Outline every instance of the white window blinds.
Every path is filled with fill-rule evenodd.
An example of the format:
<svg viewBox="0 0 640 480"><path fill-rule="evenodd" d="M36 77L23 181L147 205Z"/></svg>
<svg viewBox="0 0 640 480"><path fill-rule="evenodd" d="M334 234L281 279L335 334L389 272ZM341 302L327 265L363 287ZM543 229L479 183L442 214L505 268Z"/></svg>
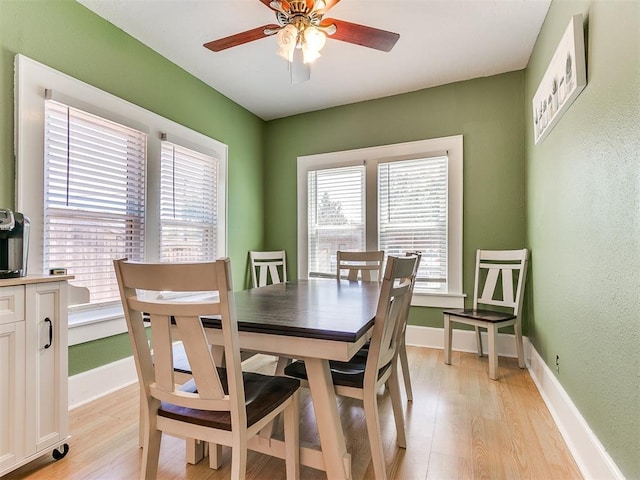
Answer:
<svg viewBox="0 0 640 480"><path fill-rule="evenodd" d="M378 209L379 225L378 240L380 249L385 250L385 255L403 255L408 251L417 250L423 252L416 285L416 291L445 289L447 281L447 156L439 157L382 163L378 164Z"/></svg>
<svg viewBox="0 0 640 480"><path fill-rule="evenodd" d="M336 250L365 250L365 166L357 166L308 171L308 247L309 277L336 276Z"/></svg>
<svg viewBox="0 0 640 480"><path fill-rule="evenodd" d="M45 184L43 242L44 268L67 267L68 273L76 277L74 283L89 288L91 304L118 301L119 295L112 263L113 259L125 257L134 260L144 260L145 176L146 134L133 129L48 99L45 103Z"/></svg>
<svg viewBox="0 0 640 480"><path fill-rule="evenodd" d="M216 225L218 220L217 189L218 162L215 158L163 140L161 150L160 247L160 261L182 262L215 260L216 255Z"/></svg>

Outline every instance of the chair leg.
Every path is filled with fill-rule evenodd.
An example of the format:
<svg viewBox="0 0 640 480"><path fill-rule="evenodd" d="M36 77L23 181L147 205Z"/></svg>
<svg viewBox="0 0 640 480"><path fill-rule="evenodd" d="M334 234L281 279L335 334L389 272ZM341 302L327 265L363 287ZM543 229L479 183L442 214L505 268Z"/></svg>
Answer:
<svg viewBox="0 0 640 480"><path fill-rule="evenodd" d="M283 413L284 421L285 458L286 466L286 476L287 480L298 480L300 477L300 462L299 455L300 451L299 442L299 395L297 391L291 398L289 406L285 408Z"/></svg>
<svg viewBox="0 0 640 480"><path fill-rule="evenodd" d="M217 470L221 467L222 463L222 445L213 443L208 443L209 469Z"/></svg>
<svg viewBox="0 0 640 480"><path fill-rule="evenodd" d="M520 368L526 368L526 365L524 355L523 343L521 326L518 324L514 326L515 338L516 343L516 347L518 359L518 364Z"/></svg>
<svg viewBox="0 0 640 480"><path fill-rule="evenodd" d="M186 463L192 464L196 464L204 458L205 454L205 442L200 441L192 438L187 438L185 441L186 459Z"/></svg>
<svg viewBox="0 0 640 480"><path fill-rule="evenodd" d="M483 355L483 349L482 344L481 333L480 329L476 325L475 330L476 334L477 348L478 356L482 357ZM491 350L489 347L489 352L491 352Z"/></svg>
<svg viewBox="0 0 640 480"><path fill-rule="evenodd" d="M235 480L244 480L246 476L247 456L247 440L246 431L235 432L231 447L232 451L231 466L231 478Z"/></svg>
<svg viewBox="0 0 640 480"><path fill-rule="evenodd" d="M145 392L140 388L140 398L139 413L138 444L140 448L143 448L145 444L145 432L147 431L147 427L145 423L146 421L145 419L146 417L144 409L143 402L146 402Z"/></svg>
<svg viewBox="0 0 640 480"><path fill-rule="evenodd" d="M157 476L160 449L162 436L162 432L157 429L155 419L152 421L148 421L149 426L144 433L144 440L143 453L141 467L141 473L140 478L146 480L155 480Z"/></svg>
<svg viewBox="0 0 640 480"><path fill-rule="evenodd" d="M386 480L386 470L383 447L381 437L377 400L375 391L371 392L365 392L363 400L365 415L373 465L376 480Z"/></svg>
<svg viewBox="0 0 640 480"><path fill-rule="evenodd" d="M407 399L407 401L413 401L412 388L410 376L408 360L405 341L403 339L399 349L400 366L402 371L405 388Z"/></svg>
<svg viewBox="0 0 640 480"><path fill-rule="evenodd" d="M286 367L292 363L292 359L291 359L287 357L278 357L277 361L276 368L274 375L279 376L285 376L284 371L285 367Z"/></svg>
<svg viewBox="0 0 640 480"><path fill-rule="evenodd" d="M488 339L488 345L489 367L489 375L491 379L496 380L497 378L498 361L497 348L497 328L493 325L488 325L487 329Z"/></svg>
<svg viewBox="0 0 640 480"><path fill-rule="evenodd" d="M404 415L402 407L398 375L396 366L391 367L395 369L387 381L387 387L389 390L396 428L397 434L397 443L399 447L406 448L406 440L404 419Z"/></svg>
<svg viewBox="0 0 640 480"><path fill-rule="evenodd" d="M452 335L452 327L449 315L445 314L444 317L444 363L451 366Z"/></svg>

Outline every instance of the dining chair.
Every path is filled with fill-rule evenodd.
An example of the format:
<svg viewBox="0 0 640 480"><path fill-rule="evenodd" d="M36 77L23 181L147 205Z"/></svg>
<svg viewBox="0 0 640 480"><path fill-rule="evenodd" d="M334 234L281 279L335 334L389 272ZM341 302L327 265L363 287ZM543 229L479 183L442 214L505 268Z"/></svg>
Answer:
<svg viewBox="0 0 640 480"><path fill-rule="evenodd" d="M277 251L249 251L252 285L253 288L259 288L272 284L287 283L286 253L284 249ZM284 367L290 363L290 360L283 357L279 357L276 366L275 375L282 375ZM242 351L242 359L243 361L256 354L256 352Z"/></svg>
<svg viewBox="0 0 640 480"><path fill-rule="evenodd" d="M484 355L480 328L487 329L488 344L489 377L496 381L498 366L497 341L498 329L513 325L519 368L525 368L522 337L521 318L521 310L528 259L528 250L479 250L476 254L476 260L473 305L471 309L444 310L445 355L444 360L447 365L451 365L452 335L452 323L459 323L475 326L478 356ZM500 309L479 309L478 306L500 307Z"/></svg>
<svg viewBox="0 0 640 480"><path fill-rule="evenodd" d="M408 317L410 309L410 303L409 301L403 314L405 317L404 329L400 337L401 342L398 353L400 362L400 367L402 371L407 401L413 401L412 389L406 344L406 321ZM379 252L338 252L338 258L346 253L355 254L366 253L362 257L357 258L367 257L370 258L375 256L373 255L367 255L375 253L376 261L379 259L380 265L382 265L382 260L384 256L384 251ZM421 252L415 251L411 251L404 254L408 256L413 255L417 256L416 272L419 267L421 256ZM415 284L415 278L411 286L409 295L412 297ZM343 265L345 269L349 269L349 263L344 263ZM368 349L369 344L368 343L363 347L364 351ZM382 274L382 267L380 267L378 271ZM357 278L357 269L354 270ZM358 260L362 261L366 260Z"/></svg>
<svg viewBox="0 0 640 480"><path fill-rule="evenodd" d="M373 281L382 282L384 251L343 251L337 250L337 267L336 278L340 279L344 278L342 273L345 269L347 273L346 279L350 281L355 281L359 280L366 281Z"/></svg>
<svg viewBox="0 0 640 480"><path fill-rule="evenodd" d="M285 459L287 479L299 479L298 380L241 371L238 332L229 259L221 259L214 262L192 263L143 263L115 260L114 265L143 399L141 424L144 428L144 441L140 479L157 479L160 446L163 433L231 447L231 479L244 479L246 474L247 449L269 450L256 434L279 414L284 413L284 452L272 450L266 452ZM199 315L219 315L227 368L221 368L215 364ZM183 344L193 378L181 385L174 370L173 347L174 337L179 337ZM161 299L157 292L179 292L186 293L217 292L217 298L197 299ZM152 352L149 344L142 313L150 317Z"/></svg>
<svg viewBox="0 0 640 480"><path fill-rule="evenodd" d="M252 283L252 288L262 287L271 284L286 283L287 279L286 256L286 252L283 250L279 251L249 251Z"/></svg>
<svg viewBox="0 0 640 480"><path fill-rule="evenodd" d="M389 389L397 432L397 443L399 447L406 448L406 440L403 414L400 395L397 362L400 336L404 329L403 324L406 319L404 313L410 300L410 290L416 274L417 256L400 257L390 256L387 262L381 286L370 345L366 355L356 355L348 362L330 361L330 371L336 394L362 400L375 475L377 480L387 479L377 401L377 392L385 384ZM302 385L307 386L307 372L303 361L296 361L285 369L285 374L302 380Z"/></svg>

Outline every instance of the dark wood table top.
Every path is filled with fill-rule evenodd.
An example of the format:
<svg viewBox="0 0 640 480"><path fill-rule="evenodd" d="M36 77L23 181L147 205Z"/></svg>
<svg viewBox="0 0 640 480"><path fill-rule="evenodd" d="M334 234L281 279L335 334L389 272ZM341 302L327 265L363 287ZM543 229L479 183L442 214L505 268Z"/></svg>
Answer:
<svg viewBox="0 0 640 480"><path fill-rule="evenodd" d="M379 284L372 282L352 282L327 279L310 279L235 292L235 298L239 331L350 342L354 342L361 338L373 326L379 292ZM203 323L208 327L219 327L219 319L203 317Z"/></svg>

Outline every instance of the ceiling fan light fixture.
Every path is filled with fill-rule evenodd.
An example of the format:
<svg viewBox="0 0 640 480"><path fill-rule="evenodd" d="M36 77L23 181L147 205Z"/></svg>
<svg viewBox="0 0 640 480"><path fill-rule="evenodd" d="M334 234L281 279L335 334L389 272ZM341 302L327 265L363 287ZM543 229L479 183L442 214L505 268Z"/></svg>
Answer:
<svg viewBox="0 0 640 480"><path fill-rule="evenodd" d="M326 42L326 34L314 26L309 26L304 30L303 35L302 48L304 56L304 63L311 63L319 57L320 57L320 51L324 46Z"/></svg>
<svg viewBox="0 0 640 480"><path fill-rule="evenodd" d="M286 59L289 63L293 61L293 54L298 41L298 32L296 26L289 24L280 29L277 35L277 41L279 49L279 55Z"/></svg>
<svg viewBox="0 0 640 480"><path fill-rule="evenodd" d="M328 10L332 9L341 0L258 0L262 4L268 6L275 14L277 24L269 24L205 43L204 46L212 51L217 52L269 36L275 36L278 44L279 54L287 61L291 75L292 83L308 80L310 75L310 64L318 58L328 36L337 40L386 52L391 50L399 38L399 34L338 19L324 18Z"/></svg>

